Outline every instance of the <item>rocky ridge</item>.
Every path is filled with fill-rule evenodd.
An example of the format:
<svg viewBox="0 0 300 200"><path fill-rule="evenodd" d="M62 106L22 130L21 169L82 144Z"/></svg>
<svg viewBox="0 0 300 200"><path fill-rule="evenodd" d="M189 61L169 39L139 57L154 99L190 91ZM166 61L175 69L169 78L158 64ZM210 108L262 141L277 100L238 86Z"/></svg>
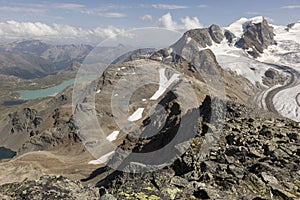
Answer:
<svg viewBox="0 0 300 200"><path fill-rule="evenodd" d="M249 199L253 200L262 199L296 199L300 197L299 179L300 175L299 159L300 155L300 139L299 132L300 126L298 123L285 119L275 119L269 116L260 117L261 113L243 105L232 103L227 104L228 111L219 142L213 147L211 152L207 158L201 160L199 150L203 142L203 135L205 135L205 128L199 131L198 135L192 140L191 148L170 166L152 173L136 174L115 172L115 176L111 176L98 183L103 194L107 193L116 197L116 199ZM210 126L209 123L203 126Z"/></svg>

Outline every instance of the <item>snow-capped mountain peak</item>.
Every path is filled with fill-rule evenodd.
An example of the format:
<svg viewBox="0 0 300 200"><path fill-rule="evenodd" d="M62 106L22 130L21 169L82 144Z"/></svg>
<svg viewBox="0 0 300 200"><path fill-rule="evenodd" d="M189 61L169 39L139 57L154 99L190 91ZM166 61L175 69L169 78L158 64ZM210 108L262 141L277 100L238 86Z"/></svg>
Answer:
<svg viewBox="0 0 300 200"><path fill-rule="evenodd" d="M237 38L241 38L244 33L247 26L252 23L253 24L262 23L264 19L264 17L262 16L256 16L258 17L249 18L251 19L245 18L243 17L229 25L230 26L224 28L226 29L233 33Z"/></svg>

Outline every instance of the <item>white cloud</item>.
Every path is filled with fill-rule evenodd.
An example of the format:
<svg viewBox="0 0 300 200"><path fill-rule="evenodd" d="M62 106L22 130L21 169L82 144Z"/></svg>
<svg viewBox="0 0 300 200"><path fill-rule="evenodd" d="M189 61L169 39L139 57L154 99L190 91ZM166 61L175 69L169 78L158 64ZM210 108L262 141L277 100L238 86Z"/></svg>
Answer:
<svg viewBox="0 0 300 200"><path fill-rule="evenodd" d="M35 8L23 7L16 7L6 6L2 6L4 7L0 7L0 11L14 12L23 13L21 12L25 13L23 12L32 13L42 13L46 11L46 9Z"/></svg>
<svg viewBox="0 0 300 200"><path fill-rule="evenodd" d="M75 27L67 25L57 24L48 25L40 22L19 22L11 20L6 22L0 22L0 38L3 40L8 40L31 39L37 39L46 40L54 42L60 42L67 43L65 42L80 43L97 43L101 41L106 38L115 36L117 34L122 33L126 30L112 26L104 27L99 27L91 29L85 28Z"/></svg>
<svg viewBox="0 0 300 200"><path fill-rule="evenodd" d="M197 6L199 8L207 8L209 6L202 4Z"/></svg>
<svg viewBox="0 0 300 200"><path fill-rule="evenodd" d="M172 15L169 13L167 13L157 20L160 27L163 27L168 29L173 30L183 31L191 29L200 28L204 26L202 25L197 17L190 18L189 16L184 17L186 18L181 18L181 24L173 20Z"/></svg>
<svg viewBox="0 0 300 200"><path fill-rule="evenodd" d="M105 13L98 13L99 16L101 16L109 18L122 18L127 16L127 15L123 13L113 12L109 12Z"/></svg>
<svg viewBox="0 0 300 200"><path fill-rule="evenodd" d="M181 19L181 21L183 24L185 28L185 29L190 30L188 29L193 29L203 27L203 25L202 25L197 17L189 18L191 17L187 16L186 17Z"/></svg>
<svg viewBox="0 0 300 200"><path fill-rule="evenodd" d="M127 16L126 14L118 12L108 12L103 10L107 8L88 8L90 9L85 8L83 9L77 10L81 13L91 15L96 15L109 18L122 18Z"/></svg>
<svg viewBox="0 0 300 200"><path fill-rule="evenodd" d="M160 18L159 18L158 22L160 26L171 30L175 30L179 28L179 26L175 20L174 22L170 13L168 13L164 15Z"/></svg>
<svg viewBox="0 0 300 200"><path fill-rule="evenodd" d="M59 4L54 4L53 3L52 8L56 8L60 9L69 10L82 13L85 14L92 15L96 15L109 18L122 18L127 16L126 14L118 12L108 12L111 10L127 8L120 5L113 5L113 4L105 6L92 8L88 8L84 5L83 4L65 3L57 3Z"/></svg>
<svg viewBox="0 0 300 200"><path fill-rule="evenodd" d="M153 4L152 7L158 9L171 9L169 10L178 9L184 9L189 7L187 6L182 5L166 4Z"/></svg>
<svg viewBox="0 0 300 200"><path fill-rule="evenodd" d="M153 17L151 15L147 14L145 15L140 17L141 20L146 21L152 21L153 19Z"/></svg>
<svg viewBox="0 0 300 200"><path fill-rule="evenodd" d="M58 4L53 4L53 7L56 8L64 9L69 10L76 10L84 8L85 6L81 4L69 3L56 3Z"/></svg>
<svg viewBox="0 0 300 200"><path fill-rule="evenodd" d="M300 5L288 5L290 6L286 6L280 7L283 9L299 9L300 7Z"/></svg>

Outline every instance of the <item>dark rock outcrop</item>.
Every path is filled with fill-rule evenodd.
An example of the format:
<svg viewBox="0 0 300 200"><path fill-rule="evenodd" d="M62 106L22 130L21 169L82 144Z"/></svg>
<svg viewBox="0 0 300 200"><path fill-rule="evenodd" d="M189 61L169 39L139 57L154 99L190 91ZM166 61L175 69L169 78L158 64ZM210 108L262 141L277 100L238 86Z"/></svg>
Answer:
<svg viewBox="0 0 300 200"><path fill-rule="evenodd" d="M245 31L241 39L237 41L236 46L243 49L247 50L248 53L255 58L259 56L259 53L263 53L263 50L267 48L269 46L275 44L274 36L273 27L270 26L267 21L263 18L261 23L250 23L245 27Z"/></svg>
<svg viewBox="0 0 300 200"><path fill-rule="evenodd" d="M268 86L270 86L270 87L277 84L283 84L286 79L286 77L281 74L277 71L271 68L266 71L265 71L264 75L265 75L263 78L263 83Z"/></svg>
<svg viewBox="0 0 300 200"><path fill-rule="evenodd" d="M210 35L213 41L217 43L221 43L221 42L224 38L223 32L222 32L221 28L217 25L214 24L212 25L208 28L209 30Z"/></svg>

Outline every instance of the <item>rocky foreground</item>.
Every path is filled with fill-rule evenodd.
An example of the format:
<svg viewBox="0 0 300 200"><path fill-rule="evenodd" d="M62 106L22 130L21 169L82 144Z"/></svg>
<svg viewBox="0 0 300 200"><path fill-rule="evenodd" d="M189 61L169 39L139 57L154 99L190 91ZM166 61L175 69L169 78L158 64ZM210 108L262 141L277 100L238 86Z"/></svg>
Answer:
<svg viewBox="0 0 300 200"><path fill-rule="evenodd" d="M200 159L199 152L205 133L206 126L212 126L208 123L203 122L202 128L192 142L191 148L170 166L155 172L140 174L135 174L115 172L98 182L98 188L84 186L78 182L71 181L63 177L53 177L45 176L35 181L24 181L20 183L5 184L0 187L0 198L5 199L128 199L245 199L253 200L268 199L300 199L300 124L287 119L277 118L266 113L262 113L246 106L234 103L228 103L225 123L221 133L221 137L217 144L212 148L211 152L207 158Z"/></svg>
<svg viewBox="0 0 300 200"><path fill-rule="evenodd" d="M20 183L5 184L1 186L0 199L10 200L11 199L38 200L45 199L49 200L58 199L66 199L70 200L75 199L79 199L94 200L99 199L99 194L96 188L85 187L78 181L72 181L67 179L61 176L41 176L40 179L28 181L24 181Z"/></svg>

